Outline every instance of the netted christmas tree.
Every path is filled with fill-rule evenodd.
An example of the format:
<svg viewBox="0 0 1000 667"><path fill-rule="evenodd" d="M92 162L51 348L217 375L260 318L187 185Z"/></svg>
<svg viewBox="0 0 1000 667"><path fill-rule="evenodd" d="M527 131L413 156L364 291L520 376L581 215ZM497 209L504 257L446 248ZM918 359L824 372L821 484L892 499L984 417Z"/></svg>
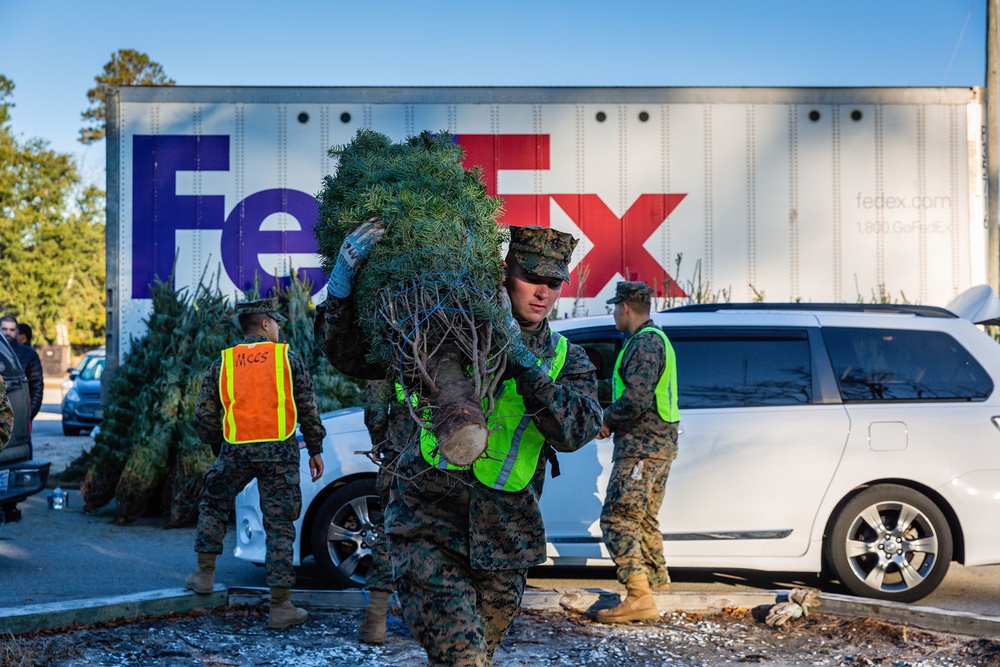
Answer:
<svg viewBox="0 0 1000 667"><path fill-rule="evenodd" d="M466 465L483 453L486 446L486 418L492 408L493 391L501 377L511 336L507 310L499 297L504 271L500 250L508 232L496 223L502 201L488 196L477 169L467 170L462 165L463 151L447 133L418 135L396 144L378 132L360 129L352 143L332 150L340 158L336 175L327 177L318 198L320 213L315 230L325 270L332 271L345 237L363 222L375 219L385 224L385 233L355 277L353 294L359 323L370 347L370 361L390 368L389 380L402 386L406 403L418 424L425 425L428 413L443 456L452 463Z"/></svg>
<svg viewBox="0 0 1000 667"><path fill-rule="evenodd" d="M117 499L117 521L122 524L139 515L164 514L172 527L193 523L203 487L203 474L215 458L209 446L202 443L194 428L195 407L205 373L223 349L239 342L243 336L232 321L233 305L219 290L217 277L214 286L176 290L167 282L158 281L153 290L153 307L143 336L132 340L130 348L111 381L105 416L88 459L87 473L81 489L85 511L95 510ZM362 403L363 389L333 369L319 351L312 337L313 308L310 299L310 286L293 275L284 287L276 290L280 309L289 319L282 330L283 339L303 358L313 378L321 412ZM247 294L250 299L258 298L257 287Z"/></svg>
<svg viewBox="0 0 1000 667"><path fill-rule="evenodd" d="M153 307L144 336L135 339L110 384L107 410L91 454L87 476L81 489L87 511L101 507L113 498L117 499L117 521L122 524L135 517L160 511L168 516L170 525L180 526L190 523L196 515L204 471L214 458L210 448L201 442L191 426L195 403L204 373L221 349L239 341L239 333L227 322L234 310L217 288L198 287L193 293L173 289L169 283L158 281L153 289Z"/></svg>

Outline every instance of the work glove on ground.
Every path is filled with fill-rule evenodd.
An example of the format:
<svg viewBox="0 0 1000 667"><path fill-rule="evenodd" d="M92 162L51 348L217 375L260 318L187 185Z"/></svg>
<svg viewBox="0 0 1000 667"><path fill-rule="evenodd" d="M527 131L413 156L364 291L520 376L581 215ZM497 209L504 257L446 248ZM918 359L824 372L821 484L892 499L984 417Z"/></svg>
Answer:
<svg viewBox="0 0 1000 667"><path fill-rule="evenodd" d="M376 243L385 235L385 223L374 217L359 226L344 239L336 263L328 281L327 288L329 294L340 299L348 297L352 293L354 275L359 265L365 261Z"/></svg>
<svg viewBox="0 0 1000 667"><path fill-rule="evenodd" d="M789 594L788 601L775 604L770 609L765 621L767 625L774 627L781 627L790 621L808 615L810 608L819 606L819 590L810 588L795 588Z"/></svg>

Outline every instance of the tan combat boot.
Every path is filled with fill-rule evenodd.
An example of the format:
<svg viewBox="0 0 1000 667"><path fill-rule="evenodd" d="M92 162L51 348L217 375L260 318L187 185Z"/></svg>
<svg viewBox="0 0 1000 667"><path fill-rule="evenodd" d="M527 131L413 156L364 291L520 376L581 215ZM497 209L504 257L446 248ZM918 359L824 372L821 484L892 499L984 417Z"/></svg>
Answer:
<svg viewBox="0 0 1000 667"><path fill-rule="evenodd" d="M271 629L281 629L304 623L308 618L308 612L293 605L290 600L290 589L286 587L271 587L271 597L269 618L266 626Z"/></svg>
<svg viewBox="0 0 1000 667"><path fill-rule="evenodd" d="M645 573L631 575L626 581L627 597L619 605L611 609L602 609L597 612L596 620L601 623L625 623L635 621L651 621L659 619L659 613L654 596L652 594L647 577Z"/></svg>
<svg viewBox="0 0 1000 667"><path fill-rule="evenodd" d="M198 566L185 580L185 588L191 590L196 593L204 595L211 594L214 590L214 574L216 566L216 554L202 553L198 553Z"/></svg>
<svg viewBox="0 0 1000 667"><path fill-rule="evenodd" d="M371 645L381 645L385 643L387 609L389 592L380 590L372 590L369 594L369 604L363 621L358 630L358 640L363 643Z"/></svg>

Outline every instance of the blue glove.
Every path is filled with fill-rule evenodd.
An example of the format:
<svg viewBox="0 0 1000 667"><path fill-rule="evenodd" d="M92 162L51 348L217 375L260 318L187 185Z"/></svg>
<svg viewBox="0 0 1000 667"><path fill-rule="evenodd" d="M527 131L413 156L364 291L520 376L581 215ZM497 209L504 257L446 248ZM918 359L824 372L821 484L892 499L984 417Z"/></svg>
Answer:
<svg viewBox="0 0 1000 667"><path fill-rule="evenodd" d="M363 263L370 253L374 245L385 235L385 224L374 217L358 227L346 237L341 247L338 258L327 284L328 293L336 298L343 299L349 296L352 291L353 278L358 266Z"/></svg>
<svg viewBox="0 0 1000 667"><path fill-rule="evenodd" d="M537 364L537 357L524 343L521 336L521 328L512 314L511 303L505 287L500 287L501 300L506 308L506 326L510 342L506 350L509 361L514 365L523 368L528 368Z"/></svg>

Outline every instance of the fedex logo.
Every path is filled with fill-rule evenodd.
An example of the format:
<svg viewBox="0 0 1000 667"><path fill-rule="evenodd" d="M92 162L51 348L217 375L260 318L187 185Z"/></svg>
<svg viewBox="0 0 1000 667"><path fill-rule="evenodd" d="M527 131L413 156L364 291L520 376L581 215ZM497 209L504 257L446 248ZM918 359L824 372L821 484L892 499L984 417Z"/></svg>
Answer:
<svg viewBox="0 0 1000 667"><path fill-rule="evenodd" d="M562 292L566 296L576 295L582 278L581 266L589 272L583 285L582 297L595 297L602 288L618 274L629 280L641 280L656 286L659 296L665 295L664 284L668 285L674 296L685 296L667 272L666 268L644 249L643 245L655 232L684 198L685 194L642 194L621 217L612 212L596 194L545 194L541 195L507 194L498 191L498 170L548 170L550 166L549 135L522 135L518 134L490 135L456 135L456 140L466 151L465 166L481 165L488 194L503 197L505 213L500 221L509 225L535 225L550 226L551 201L555 203L580 229L594 245L571 273L571 284Z"/></svg>
<svg viewBox="0 0 1000 667"><path fill-rule="evenodd" d="M239 289L250 288L258 274L265 294L279 282L261 263L261 254L315 254L314 227L318 213L315 198L309 193L287 188L266 189L250 194L226 212L225 196L177 194L177 172L229 171L230 136L137 135L133 136L132 298L150 298L154 277L166 278L172 273L178 230L221 230L220 258L226 274ZM642 194L620 218L595 194L510 194L497 191L499 170L548 170L550 166L549 135L505 135L463 134L454 138L466 151L465 166L481 165L487 192L505 199L504 224L549 226L551 205L555 203L594 244L574 269L566 295L576 295L583 280L582 297L594 297L616 274L657 285L662 296L665 282L678 295L682 295L663 265L643 248L643 243L655 233L686 195L680 194ZM266 228L263 221L275 213L285 213L296 220L300 229L277 231ZM326 283L322 270L315 266L299 270L318 287ZM581 269L585 265L589 274L584 282Z"/></svg>
<svg viewBox="0 0 1000 667"><path fill-rule="evenodd" d="M135 135L133 139L133 173L132 298L150 298L155 276L165 280L172 272L177 230L222 230L221 261L227 275L239 289L252 288L256 274L260 276L262 293L268 293L278 281L259 261L262 253L296 254L317 252L313 230L318 213L316 201L312 195L298 190L278 188L255 192L237 203L231 212L225 211L225 197L221 195L178 195L176 191L176 173L184 171L229 171L230 137L226 135L197 136L181 135ZM263 220L275 213L286 213L298 221L300 230L272 231L262 228ZM317 286L325 285L325 276L317 266L300 271Z"/></svg>

